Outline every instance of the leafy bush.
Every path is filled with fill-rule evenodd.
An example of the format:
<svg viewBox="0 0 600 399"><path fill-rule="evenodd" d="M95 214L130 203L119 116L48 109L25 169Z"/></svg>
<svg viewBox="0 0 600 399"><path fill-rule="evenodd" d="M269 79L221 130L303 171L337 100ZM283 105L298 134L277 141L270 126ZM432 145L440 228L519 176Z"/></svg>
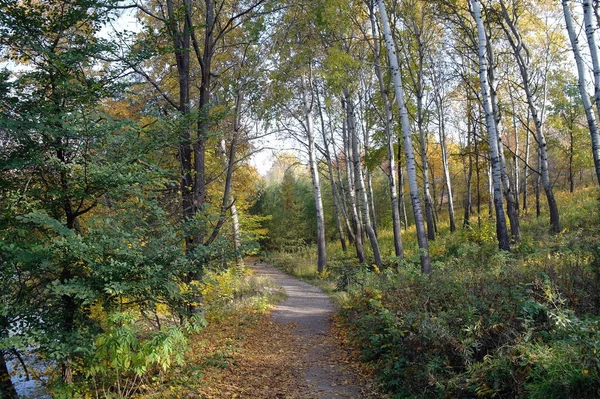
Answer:
<svg viewBox="0 0 600 399"><path fill-rule="evenodd" d="M206 325L205 320L197 316L186 321L181 326L171 325L158 331L144 329L138 320L138 315L134 313L114 313L109 315L103 324L104 332L97 336L91 351L82 360L78 372L83 375L76 384L64 385L56 385L54 395L58 397L80 397L95 391L96 397L113 398L128 398L139 392L144 385L148 386L157 376L173 367L184 363L184 355L188 349L188 334L197 333Z"/></svg>

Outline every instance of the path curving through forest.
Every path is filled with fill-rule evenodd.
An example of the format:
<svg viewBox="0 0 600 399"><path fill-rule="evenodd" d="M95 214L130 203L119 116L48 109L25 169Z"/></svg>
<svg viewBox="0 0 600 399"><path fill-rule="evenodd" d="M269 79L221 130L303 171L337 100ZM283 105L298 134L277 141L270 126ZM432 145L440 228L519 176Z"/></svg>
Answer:
<svg viewBox="0 0 600 399"><path fill-rule="evenodd" d="M301 381L307 390L304 397L328 399L333 398L369 398L374 397L369 383L365 382L348 363L343 360L342 351L339 344L332 335L330 317L335 313L335 307L328 296L318 288L288 275L268 264L257 259L248 259L248 264L257 274L271 278L278 285L284 289L288 297L285 301L279 304L272 312L272 318L277 323L285 324L294 323L294 335L296 343L297 353L289 355L305 357L305 368L298 373Z"/></svg>

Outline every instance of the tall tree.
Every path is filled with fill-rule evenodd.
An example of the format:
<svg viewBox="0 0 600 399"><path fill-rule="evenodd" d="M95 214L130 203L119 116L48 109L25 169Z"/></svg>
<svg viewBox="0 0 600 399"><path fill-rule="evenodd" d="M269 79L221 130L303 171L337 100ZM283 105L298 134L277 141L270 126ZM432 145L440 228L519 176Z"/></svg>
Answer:
<svg viewBox="0 0 600 399"><path fill-rule="evenodd" d="M311 174L316 209L317 223L317 249L318 255L317 266L318 272L323 272L327 264L327 258L325 228L325 222L320 183L318 164L316 157L315 131L313 119L313 106L316 102L313 97L314 93L310 76L311 72L309 67L308 78L303 74L300 78L300 88L302 92L302 100L304 112L305 124L305 131L308 144L309 167Z"/></svg>
<svg viewBox="0 0 600 399"><path fill-rule="evenodd" d="M542 183L546 196L549 208L551 231L556 234L561 230L557 203L552 188L548 163L548 154L546 138L544 130L543 111L537 106L533 91L528 62L528 56L529 52L525 44L517 27L518 19L518 12L517 7L513 4L512 12L509 12L504 1L501 2L503 20L503 28L511 47L521 75L522 83L530 113L534 122L537 138L540 161L540 174ZM542 91L545 98L546 85L544 81ZM545 71L547 77L549 67L546 64Z"/></svg>
<svg viewBox="0 0 600 399"><path fill-rule="evenodd" d="M375 263L379 268L383 267L379 248L379 244L371 220L369 209L369 204L362 164L362 158L359 151L357 126L356 126L354 105L349 90L344 90L344 98L346 106L346 112L347 126L352 148L352 164L354 173L355 187L363 217L365 229L370 242L373 253Z"/></svg>
<svg viewBox="0 0 600 399"><path fill-rule="evenodd" d="M396 139L392 124L393 120L392 111L392 104L388 97L388 92L384 80L384 76L381 65L381 50L380 39L375 18L375 1L368 1L369 13L372 37L372 48L374 60L374 66L383 107L384 109L384 124L388 156L389 168L388 178L392 213L392 223L394 238L394 243L395 255L402 258L404 256L401 232L400 209L400 205L398 201L397 167L395 157L395 151L394 146Z"/></svg>
<svg viewBox="0 0 600 399"><path fill-rule="evenodd" d="M510 243L503 206L502 189L502 172L500 162L498 142L498 135L490 97L488 77L487 42L486 35L481 12L481 6L479 0L470 0L473 11L473 16L477 26L478 40L479 71L481 90L481 99L483 104L489 139L490 155L490 161L492 170L493 190L493 196L496 219L496 230L499 248L508 251L510 250Z"/></svg>
<svg viewBox="0 0 600 399"><path fill-rule="evenodd" d="M567 30L578 71L578 84L581 97L583 102L592 144L592 151L594 162L597 181L600 185L600 135L596 121L596 117L592 109L592 105L586 90L587 83L586 80L586 70L573 23L573 17L571 12L569 0L562 0L563 11ZM589 36L593 44L595 35ZM595 91L599 87L595 85Z"/></svg>
<svg viewBox="0 0 600 399"><path fill-rule="evenodd" d="M404 147L406 158L411 199L415 220L418 244L421 251L421 272L426 273L431 273L431 261L427 236L417 181L416 164L412 144L411 133L411 129L406 102L402 85L402 78L398 64L398 60L387 13L384 1L379 0L378 3L384 36L388 52L388 56L394 82L396 97L398 104L402 126L402 132L404 140Z"/></svg>
<svg viewBox="0 0 600 399"><path fill-rule="evenodd" d="M423 194L428 240L435 240L436 230L434 208L434 202L431 192L431 180L429 162L427 153L428 148L427 115L429 113L427 107L425 75L426 71L427 53L433 51L432 42L437 33L435 29L435 24L431 17L430 3L426 2L422 3L414 0L402 1L402 9L400 16L407 31L407 37L400 38L406 66L406 77L411 84L409 86L416 103L416 109L413 117L419 137L419 144L423 186Z"/></svg>

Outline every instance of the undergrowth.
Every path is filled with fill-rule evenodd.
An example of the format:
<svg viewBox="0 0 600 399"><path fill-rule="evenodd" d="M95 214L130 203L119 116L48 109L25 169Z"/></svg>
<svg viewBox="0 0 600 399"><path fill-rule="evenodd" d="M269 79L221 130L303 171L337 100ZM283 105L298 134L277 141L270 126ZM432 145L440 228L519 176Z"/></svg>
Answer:
<svg viewBox="0 0 600 399"><path fill-rule="evenodd" d="M331 292L337 292L343 322L351 340L387 391L397 398L600 398L600 239L597 195L591 188L572 195L560 192L561 207L564 230L558 235L548 235L548 220L530 215L522 217L522 239L508 252L499 251L495 241L494 222L486 219L453 233L443 233L431 246L434 271L430 276L420 274L417 248L408 247L405 259L390 256L390 232L380 232L383 253L388 253L385 268L381 271L368 265L356 265L351 253L345 254L333 245L328 249L329 267L325 273L317 274L313 247L292 252L271 254L269 260L289 272L317 283Z"/></svg>
<svg viewBox="0 0 600 399"><path fill-rule="evenodd" d="M269 279L254 274L246 267L232 267L224 270L216 269L205 274L202 286L202 295L207 326L200 332L190 336L185 362L161 376L160 382L145 392L134 397L139 398L159 398L163 399L188 397L192 398L199 397L198 393L216 388L220 383L219 378L221 371L235 365L234 358L235 353L242 349L245 337L272 306L285 298L284 292Z"/></svg>
<svg viewBox="0 0 600 399"><path fill-rule="evenodd" d="M197 392L209 388L216 383L213 376L218 375L219 371L233 365L233 356L239 349L244 338L244 331L249 330L255 325L272 305L284 299L284 292L267 278L254 275L247 267L233 266L225 269L219 268L206 271L200 287L203 303L202 312L188 320L179 321L159 306L152 316L133 311L107 314L100 309L93 309L94 317L100 321L104 331L97 339L93 351L87 355L81 369L85 371L74 384L54 386L52 395L58 398L166 398L197 397Z"/></svg>

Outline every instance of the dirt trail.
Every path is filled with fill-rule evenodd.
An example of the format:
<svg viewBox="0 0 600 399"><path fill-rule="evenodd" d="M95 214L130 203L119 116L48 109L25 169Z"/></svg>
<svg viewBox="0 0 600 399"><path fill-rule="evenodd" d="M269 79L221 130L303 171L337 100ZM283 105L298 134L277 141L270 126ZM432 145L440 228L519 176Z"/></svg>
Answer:
<svg viewBox="0 0 600 399"><path fill-rule="evenodd" d="M291 323L295 325L294 334L297 352L290 355L304 357L304 369L299 371L299 376L308 392L299 397L321 398L325 399L334 398L370 398L374 397L370 388L343 359L340 347L331 333L330 316L334 313L335 308L329 297L318 288L285 274L272 266L255 259L249 259L248 264L258 274L270 277L285 290L289 298L280 304L273 310L272 317L275 322L284 324Z"/></svg>

